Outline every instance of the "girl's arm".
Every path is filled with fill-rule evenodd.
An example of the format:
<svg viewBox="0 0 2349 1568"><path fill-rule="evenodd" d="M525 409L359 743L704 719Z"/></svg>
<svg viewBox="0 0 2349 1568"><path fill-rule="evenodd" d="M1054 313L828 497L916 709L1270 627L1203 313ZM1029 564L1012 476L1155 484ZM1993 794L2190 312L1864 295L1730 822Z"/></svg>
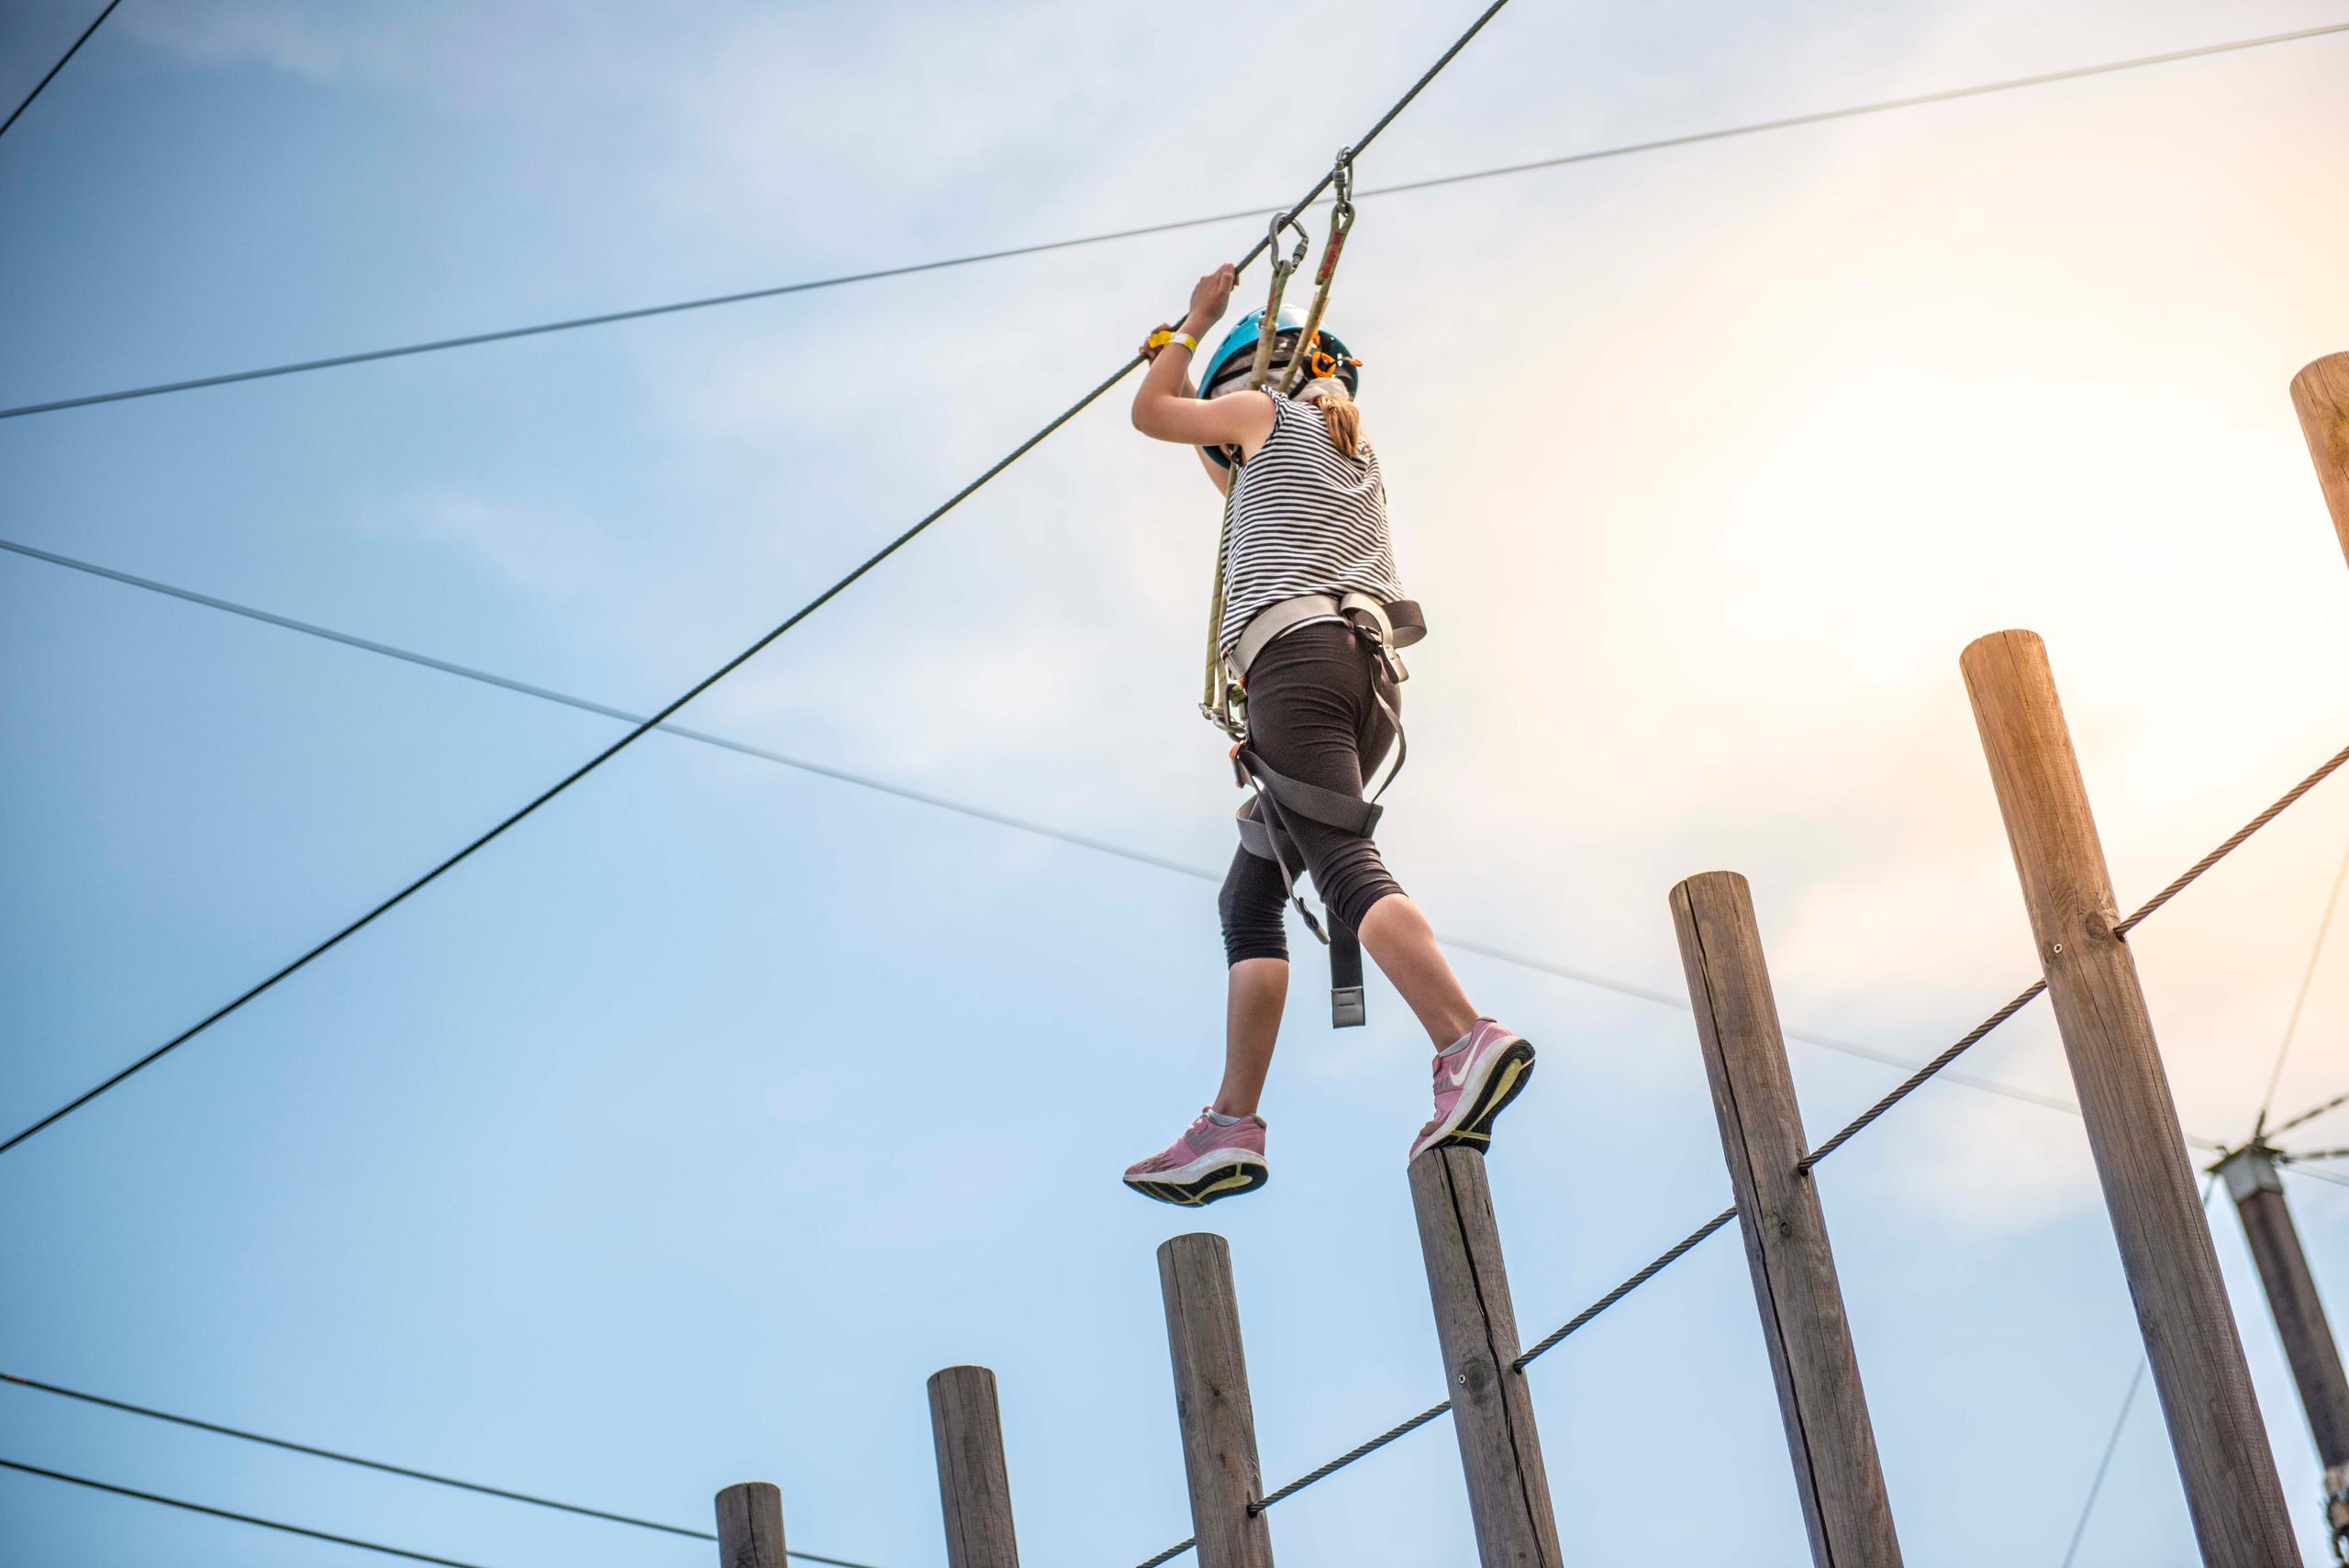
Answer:
<svg viewBox="0 0 2349 1568"><path fill-rule="evenodd" d="M1154 439L1195 447L1238 446L1245 452L1262 444L1273 428L1275 416L1271 398L1260 393L1240 393L1204 402L1190 394L1188 373L1193 351L1179 342L1167 344L1151 361L1133 402L1132 423L1139 431ZM1236 269L1228 263L1200 279L1193 291L1191 307L1180 330L1195 339L1204 337L1223 315L1236 283ZM1221 487L1229 479L1210 462L1208 465Z"/></svg>

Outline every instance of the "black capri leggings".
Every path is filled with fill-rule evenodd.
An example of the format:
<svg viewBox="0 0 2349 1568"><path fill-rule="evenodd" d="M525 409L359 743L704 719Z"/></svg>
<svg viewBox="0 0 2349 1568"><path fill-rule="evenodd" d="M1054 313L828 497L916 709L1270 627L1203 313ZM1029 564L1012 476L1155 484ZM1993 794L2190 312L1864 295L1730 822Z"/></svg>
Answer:
<svg viewBox="0 0 2349 1568"><path fill-rule="evenodd" d="M1380 692L1399 714L1399 693L1371 650L1344 624L1331 622L1301 627L1275 639L1255 657L1247 679L1246 707L1251 746L1271 770L1300 782L1357 796L1363 793L1366 759L1374 768L1396 740L1396 730L1375 698ZM1334 917L1354 927L1379 898L1402 892L1371 839L1302 817L1292 811L1282 815L1307 862L1315 889ZM1228 961L1286 957L1285 888L1277 866L1238 849L1218 900Z"/></svg>

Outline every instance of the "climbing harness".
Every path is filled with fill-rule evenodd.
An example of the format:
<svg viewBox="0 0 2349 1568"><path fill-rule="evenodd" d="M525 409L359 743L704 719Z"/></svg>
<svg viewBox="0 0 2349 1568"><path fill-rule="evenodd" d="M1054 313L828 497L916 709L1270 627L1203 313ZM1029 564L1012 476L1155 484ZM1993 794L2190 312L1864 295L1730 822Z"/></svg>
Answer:
<svg viewBox="0 0 2349 1568"><path fill-rule="evenodd" d="M1358 1026L1367 1022L1358 930L1329 911L1326 924L1317 918L1296 885L1307 864L1290 822L1302 817L1363 839L1372 837L1384 808L1377 802L1403 768L1408 752L1399 712L1386 691L1408 676L1396 650L1425 636L1424 621L1415 602L1403 599L1384 604L1367 595L1351 592L1341 595L1308 595L1276 603L1256 616L1230 657L1235 686L1261 650L1298 626L1338 619L1369 648L1380 665L1372 687L1374 698L1396 732L1391 764L1366 799L1292 779L1272 769L1247 742L1243 724L1230 751L1237 788L1255 786L1235 813L1242 849L1258 858L1272 861L1282 878L1285 892L1317 939L1330 949L1332 1028Z"/></svg>
<svg viewBox="0 0 2349 1568"><path fill-rule="evenodd" d="M1385 691L1408 677L1397 651L1423 638L1426 625L1415 601L1381 602L1365 594L1308 595L1276 603L1254 615L1229 655L1221 648L1237 472L1227 488L1209 612L1201 713L1229 738L1237 788L1255 787L1236 813L1241 846L1248 853L1273 862L1308 929L1330 951L1332 1026L1341 1029L1366 1022L1360 936L1331 912L1324 925L1297 889L1307 864L1288 823L1302 818L1368 839L1384 810L1376 801L1400 771L1408 752L1399 713ZM1244 702L1247 670L1265 646L1302 624L1333 620L1343 623L1372 651L1380 666L1372 691L1396 732L1393 763L1375 790L1364 799L1288 778L1269 768L1249 744ZM1264 389L1277 372L1283 395L1291 394L1309 379L1337 378L1353 393L1361 363L1338 339L1320 331L1335 272L1353 221L1352 148L1340 150L1333 172L1336 195L1328 238L1313 278L1315 295L1305 316L1282 308L1286 287L1307 256L1310 238L1291 213L1274 216L1267 233L1274 268L1266 306L1238 323L1201 370L1196 395L1211 398L1253 339L1246 385ZM1209 446L1208 457L1226 469L1236 469L1231 453ZM1278 243L1285 229L1297 235L1294 250L1283 258ZM1285 338L1290 345L1286 359L1275 367L1276 351Z"/></svg>

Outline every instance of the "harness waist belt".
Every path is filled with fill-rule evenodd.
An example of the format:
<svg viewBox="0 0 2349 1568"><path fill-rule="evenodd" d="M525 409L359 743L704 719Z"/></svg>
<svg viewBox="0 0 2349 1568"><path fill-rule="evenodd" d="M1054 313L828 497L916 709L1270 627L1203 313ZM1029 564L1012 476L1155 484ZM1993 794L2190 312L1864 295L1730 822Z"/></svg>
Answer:
<svg viewBox="0 0 2349 1568"><path fill-rule="evenodd" d="M1313 594L1275 602L1252 617L1233 648L1223 658L1231 680L1244 683L1247 671L1263 650L1286 633L1312 620L1343 619L1375 639L1398 680L1404 678L1399 659L1393 658L1393 650L1409 646L1424 638L1427 628L1418 603L1406 599L1384 603L1366 594L1350 591L1341 595Z"/></svg>

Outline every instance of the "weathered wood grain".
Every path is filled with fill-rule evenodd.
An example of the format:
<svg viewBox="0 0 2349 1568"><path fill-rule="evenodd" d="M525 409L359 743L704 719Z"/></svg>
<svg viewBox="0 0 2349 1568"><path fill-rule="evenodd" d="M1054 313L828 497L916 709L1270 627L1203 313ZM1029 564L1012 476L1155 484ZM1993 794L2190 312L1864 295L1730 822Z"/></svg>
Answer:
<svg viewBox="0 0 2349 1568"><path fill-rule="evenodd" d="M2131 951L2118 933L2119 909L2043 643L2034 633L2011 629L1976 640L1961 661L2039 954L2203 1559L2211 1568L2274 1568L2299 1563L2269 1450Z"/></svg>
<svg viewBox="0 0 2349 1568"><path fill-rule="evenodd" d="M1158 1259L1198 1562L1202 1568L1270 1568L1273 1560L1266 1518L1247 1512L1263 1488L1228 1243L1217 1233L1196 1233L1174 1237L1159 1247Z"/></svg>
<svg viewBox="0 0 2349 1568"><path fill-rule="evenodd" d="M946 1368L932 1375L928 1385L949 1568L1018 1568L1018 1553L994 1373L988 1368L964 1365Z"/></svg>
<svg viewBox="0 0 2349 1568"><path fill-rule="evenodd" d="M1520 1351L1483 1154L1454 1147L1431 1151L1410 1162L1408 1176L1482 1568L1556 1568L1562 1562L1556 1522L1525 1376L1512 1366Z"/></svg>
<svg viewBox="0 0 2349 1568"><path fill-rule="evenodd" d="M720 1568L787 1568L780 1490L771 1483L752 1482L730 1485L716 1495L716 1513Z"/></svg>
<svg viewBox="0 0 2349 1568"><path fill-rule="evenodd" d="M1818 1568L1898 1568L1902 1559L1815 1180L1797 1171L1807 1143L1747 883L1735 873L1713 872L1688 879L1672 889L1670 903L1803 1513Z"/></svg>
<svg viewBox="0 0 2349 1568"><path fill-rule="evenodd" d="M2344 557L2349 555L2349 352L2326 355L2305 367L2292 379L2290 393Z"/></svg>

